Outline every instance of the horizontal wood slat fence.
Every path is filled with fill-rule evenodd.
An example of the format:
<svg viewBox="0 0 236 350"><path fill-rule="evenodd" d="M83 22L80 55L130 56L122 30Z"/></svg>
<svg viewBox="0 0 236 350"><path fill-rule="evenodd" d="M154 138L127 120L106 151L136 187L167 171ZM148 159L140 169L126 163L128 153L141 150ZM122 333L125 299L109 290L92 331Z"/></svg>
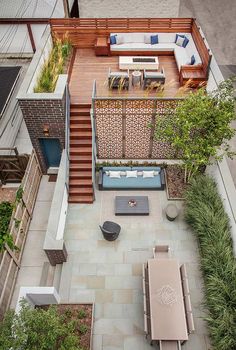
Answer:
<svg viewBox="0 0 236 350"><path fill-rule="evenodd" d="M13 251L9 248L0 254L0 319L2 318L6 310L9 308L17 276L19 270L25 243L30 222L39 187L42 174L41 170L35 151L33 151L29 159L25 174L22 180L21 184L23 191L23 196L21 201L17 205L13 213L9 230L13 238L15 244L19 249L19 251Z"/></svg>
<svg viewBox="0 0 236 350"><path fill-rule="evenodd" d="M79 19L51 19L50 21L51 29L53 36L61 38L66 35L67 35L73 46L80 48L90 48L94 46L97 37L102 36L108 36L112 32L191 32L192 25L194 20L191 18L83 18Z"/></svg>

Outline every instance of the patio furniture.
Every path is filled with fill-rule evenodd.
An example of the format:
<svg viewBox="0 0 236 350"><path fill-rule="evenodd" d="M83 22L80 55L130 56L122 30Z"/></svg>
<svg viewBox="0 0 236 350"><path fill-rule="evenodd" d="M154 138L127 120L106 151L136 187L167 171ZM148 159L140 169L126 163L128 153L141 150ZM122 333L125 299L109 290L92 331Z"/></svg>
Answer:
<svg viewBox="0 0 236 350"><path fill-rule="evenodd" d="M153 248L153 257L156 258L168 258L169 256L170 249L168 245L158 245Z"/></svg>
<svg viewBox="0 0 236 350"><path fill-rule="evenodd" d="M176 340L170 341L168 341L164 340L159 342L159 350L181 350L181 345L180 341L174 341Z"/></svg>
<svg viewBox="0 0 236 350"><path fill-rule="evenodd" d="M141 84L141 79L142 75L141 72L136 70L137 71L133 71L132 74L132 85L135 86L140 86Z"/></svg>
<svg viewBox="0 0 236 350"><path fill-rule="evenodd" d="M109 67L108 78L108 84L109 88L127 89L128 91L129 87L129 69L125 72L117 71L111 72L111 70Z"/></svg>
<svg viewBox="0 0 236 350"><path fill-rule="evenodd" d="M149 206L148 197L146 196L116 196L115 199L115 215L124 215L122 216L129 215L149 215ZM133 204L135 205L130 205Z"/></svg>
<svg viewBox="0 0 236 350"><path fill-rule="evenodd" d="M149 298L151 329L151 340L154 341L160 340L171 341L184 341L188 339L188 331L184 304L179 265L177 260L173 259L148 259L148 284L150 297Z"/></svg>
<svg viewBox="0 0 236 350"><path fill-rule="evenodd" d="M143 77L143 87L144 89L148 88L152 88L154 89L159 87L165 83L165 75L164 68L162 67L160 72L156 71L148 71L144 70Z"/></svg>
<svg viewBox="0 0 236 350"><path fill-rule="evenodd" d="M143 190L165 190L165 178L164 171L161 167L155 166L150 166L144 167L146 166L131 167L121 166L115 167L109 166L111 167L101 167L99 170L99 181L98 185L100 190L130 190L134 189ZM121 173L120 178L113 178L109 176L109 171L120 171ZM149 178L142 177L143 171L154 171L154 176ZM137 170L137 177L126 177L126 171L132 171Z"/></svg>
<svg viewBox="0 0 236 350"><path fill-rule="evenodd" d="M174 204L168 204L165 209L166 216L169 221L174 221L177 217L179 213L179 211L176 205Z"/></svg>
<svg viewBox="0 0 236 350"><path fill-rule="evenodd" d="M145 69L147 70L152 69L150 70L156 69L157 71L159 64L158 57L150 56L149 57L143 56L145 57L139 56L119 56L119 69L126 69L141 70Z"/></svg>
<svg viewBox="0 0 236 350"><path fill-rule="evenodd" d="M103 225L104 226L99 226L102 232L105 239L109 241L113 241L117 239L119 235L121 228L119 224L109 221L105 221Z"/></svg>

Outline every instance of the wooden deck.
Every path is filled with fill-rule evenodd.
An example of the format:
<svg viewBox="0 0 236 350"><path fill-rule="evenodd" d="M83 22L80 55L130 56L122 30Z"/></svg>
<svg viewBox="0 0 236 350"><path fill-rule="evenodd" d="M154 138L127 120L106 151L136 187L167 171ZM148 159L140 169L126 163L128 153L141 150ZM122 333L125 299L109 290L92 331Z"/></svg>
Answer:
<svg viewBox="0 0 236 350"><path fill-rule="evenodd" d="M129 91L117 91L117 89L109 90L107 82L108 71L109 67L113 70L119 70L118 63L118 56L110 56L108 57L104 56L96 57L93 49L77 49L69 86L71 97L71 103L91 103L93 83L96 79L97 87L97 97L149 97L157 97L161 95L156 92L150 92L148 93L139 87L134 88L131 83ZM183 91L180 90L179 75L174 56L159 56L159 67L164 67L166 78L165 88L164 93L161 97L174 97Z"/></svg>

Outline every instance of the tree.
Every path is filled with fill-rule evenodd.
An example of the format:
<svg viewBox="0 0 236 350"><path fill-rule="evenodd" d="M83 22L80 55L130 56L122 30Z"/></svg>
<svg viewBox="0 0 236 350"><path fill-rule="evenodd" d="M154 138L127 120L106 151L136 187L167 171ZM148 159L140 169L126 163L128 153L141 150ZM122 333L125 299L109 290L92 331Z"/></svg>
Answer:
<svg viewBox="0 0 236 350"><path fill-rule="evenodd" d="M51 306L46 310L38 308L33 310L23 298L21 304L21 309L18 314L13 311L8 311L0 325L0 350L6 350L10 349L13 350L61 350L79 350L79 339L77 335L75 335L75 323L71 321L66 320L64 316L58 314L55 306Z"/></svg>
<svg viewBox="0 0 236 350"><path fill-rule="evenodd" d="M174 113L167 110L164 115L156 121L155 130L155 139L170 143L174 148L183 161L185 168L185 181L188 182L193 175L203 166L209 165L213 161L222 159L224 155L231 157L235 154L230 151L229 140L234 136L235 131L230 125L231 121L235 118L234 102L235 103L234 95L233 80L228 80L221 83L216 91L207 94L204 87L194 92L190 92L184 100L177 107Z"/></svg>

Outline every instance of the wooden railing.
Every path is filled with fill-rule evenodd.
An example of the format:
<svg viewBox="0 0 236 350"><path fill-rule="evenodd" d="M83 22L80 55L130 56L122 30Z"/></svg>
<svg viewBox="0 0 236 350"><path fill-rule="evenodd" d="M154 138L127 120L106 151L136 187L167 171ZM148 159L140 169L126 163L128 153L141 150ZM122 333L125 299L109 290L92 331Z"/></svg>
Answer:
<svg viewBox="0 0 236 350"><path fill-rule="evenodd" d="M196 21L193 21L192 29L191 33L196 46L202 61L202 65L204 73L208 78L208 74L211 60L212 54L211 56L210 51L207 47L204 39L201 34L197 25Z"/></svg>
<svg viewBox="0 0 236 350"><path fill-rule="evenodd" d="M186 32L191 32L193 20L192 18L84 18L80 19L50 19L51 30L54 37L62 38L63 36L67 35L73 46L81 48L90 48L94 46L97 37L102 36L108 36L113 32Z"/></svg>
<svg viewBox="0 0 236 350"><path fill-rule="evenodd" d="M23 191L23 197L17 205L13 213L9 229L10 233L13 237L14 244L20 249L17 251L13 251L9 248L0 254L0 319L2 318L5 312L9 308L17 276L19 270L25 242L34 206L36 199L41 178L42 175L40 166L35 152L33 151L31 155L21 184Z"/></svg>

